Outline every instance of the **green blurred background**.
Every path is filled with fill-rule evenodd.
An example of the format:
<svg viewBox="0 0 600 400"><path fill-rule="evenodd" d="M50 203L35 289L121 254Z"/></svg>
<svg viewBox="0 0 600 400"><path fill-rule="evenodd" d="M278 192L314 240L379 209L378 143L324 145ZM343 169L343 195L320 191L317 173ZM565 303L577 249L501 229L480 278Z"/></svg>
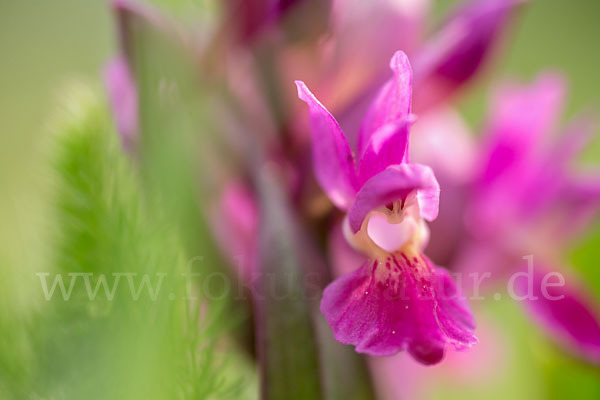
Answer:
<svg viewBox="0 0 600 400"><path fill-rule="evenodd" d="M48 145L47 136L63 87L73 79L89 80L99 87L103 64L115 47L114 28L106 1L100 0L0 0L0 280L8 277L7 271L13 271L15 276L30 271L44 258L44 238L39 233L44 224L44 186L47 176L44 154ZM570 86L566 118L585 108L596 112L600 103L600 49L598 43L600 36L600 0L536 0L525 7L492 70L494 77L530 80L543 69L564 70ZM502 339L506 347L504 362L488 377L467 382L451 378L432 380L424 392L434 398L504 398L522 399L539 398L600 398L600 371L571 358L556 347L523 316L519 307L509 302L491 300L477 311L503 332ZM595 293L600 297L600 269L597 264L600 254L600 226L596 223L589 234L569 254L573 266L584 276ZM469 121L476 127L484 120L488 87L485 76L459 104ZM589 165L600 159L600 142L596 140L585 152L582 162ZM27 303L15 282L15 303L0 305L0 310L20 307ZM444 0L435 3L435 15L437 19L457 1ZM0 331L3 342L9 336Z"/></svg>

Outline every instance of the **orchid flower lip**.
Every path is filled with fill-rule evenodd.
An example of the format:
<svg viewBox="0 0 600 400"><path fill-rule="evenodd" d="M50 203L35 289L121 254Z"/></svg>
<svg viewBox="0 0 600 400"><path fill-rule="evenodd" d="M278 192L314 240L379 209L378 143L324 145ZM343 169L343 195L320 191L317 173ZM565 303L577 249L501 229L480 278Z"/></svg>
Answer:
<svg viewBox="0 0 600 400"><path fill-rule="evenodd" d="M394 201L407 198L412 192L416 192L416 200L419 210L419 217L430 221L436 218L438 213L440 188L433 172L429 167L418 164L401 164L390 166L367 181L358 192L350 209L348 215L350 227L355 234L360 230L364 220L371 211Z"/></svg>
<svg viewBox="0 0 600 400"><path fill-rule="evenodd" d="M333 330L335 339L342 343L356 346L356 352L379 356L387 356L406 350L421 363L428 365L438 363L443 357L448 344L459 350L467 348L478 342L473 333L475 325L465 300L446 271L436 267L425 257L412 251L389 253L386 258L367 261L361 268L334 281L324 292L321 309Z"/></svg>

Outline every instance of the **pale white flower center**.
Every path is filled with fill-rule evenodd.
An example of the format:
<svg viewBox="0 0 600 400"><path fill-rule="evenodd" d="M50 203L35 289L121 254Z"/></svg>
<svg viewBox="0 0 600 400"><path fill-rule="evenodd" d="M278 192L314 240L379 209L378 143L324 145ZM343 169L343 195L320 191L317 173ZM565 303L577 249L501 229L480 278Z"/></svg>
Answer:
<svg viewBox="0 0 600 400"><path fill-rule="evenodd" d="M412 216L408 216L398 223L392 223L388 222L388 218L385 214L379 213L374 213L369 219L367 225L367 233L371 240L378 246L388 252L392 252L401 248L412 238L417 228L417 222Z"/></svg>
<svg viewBox="0 0 600 400"><path fill-rule="evenodd" d="M346 218L344 226L344 233L349 243L356 249L371 257L377 258L409 247L419 251L423 250L429 240L429 230L425 222L420 217L419 205L415 193L406 198L404 202L397 201L390 208L382 207L369 213L359 232L352 234Z"/></svg>

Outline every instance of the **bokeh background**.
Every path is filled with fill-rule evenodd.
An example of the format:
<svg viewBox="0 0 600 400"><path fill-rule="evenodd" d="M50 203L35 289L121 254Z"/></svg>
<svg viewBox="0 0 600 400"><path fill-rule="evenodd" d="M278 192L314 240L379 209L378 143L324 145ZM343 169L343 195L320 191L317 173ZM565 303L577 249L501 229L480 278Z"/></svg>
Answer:
<svg viewBox="0 0 600 400"><path fill-rule="evenodd" d="M44 217L47 137L62 90L73 79L86 80L100 87L102 67L115 48L114 25L104 0L0 0L0 280L4 280L0 312L26 306L26 292L19 290L19 275L29 273L45 256L44 237L38 233L46 221ZM597 115L600 104L600 48L597 41L600 36L600 2L596 0L536 0L525 7L503 49L466 97L459 99L459 106L475 131L485 117L489 88L489 76L530 80L543 69L562 70L567 76L570 88L565 119L580 110L589 109ZM518 306L508 301L490 301L478 313L491 331L489 337L496 341L501 354L492 352L478 371L464 377L441 371L427 386L424 393L431 398L500 398L525 399L539 398L560 399L569 398L600 399L600 371L565 354L527 320ZM600 224L596 223L582 241L570 250L569 259L600 299ZM585 151L581 163L588 166L600 162L600 140L596 139ZM437 19L457 1L434 1L434 12ZM0 350L16 346L9 333L0 331ZM0 329L11 329L5 323Z"/></svg>

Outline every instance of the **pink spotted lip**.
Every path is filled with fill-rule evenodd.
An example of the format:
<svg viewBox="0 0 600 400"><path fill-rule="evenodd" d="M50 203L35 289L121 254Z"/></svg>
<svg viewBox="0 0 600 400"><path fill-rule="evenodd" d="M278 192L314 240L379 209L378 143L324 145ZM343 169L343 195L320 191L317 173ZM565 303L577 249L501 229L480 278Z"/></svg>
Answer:
<svg viewBox="0 0 600 400"><path fill-rule="evenodd" d="M474 321L463 296L459 294L456 287L445 270L435 267L427 258L415 254L393 253L382 260L371 260L355 271L338 279L325 289L321 309L333 330L335 338L342 343L356 346L357 352L380 356L392 355L405 349L416 359L425 364L435 364L443 358L447 343L462 351L477 342L473 332L475 328Z"/></svg>

